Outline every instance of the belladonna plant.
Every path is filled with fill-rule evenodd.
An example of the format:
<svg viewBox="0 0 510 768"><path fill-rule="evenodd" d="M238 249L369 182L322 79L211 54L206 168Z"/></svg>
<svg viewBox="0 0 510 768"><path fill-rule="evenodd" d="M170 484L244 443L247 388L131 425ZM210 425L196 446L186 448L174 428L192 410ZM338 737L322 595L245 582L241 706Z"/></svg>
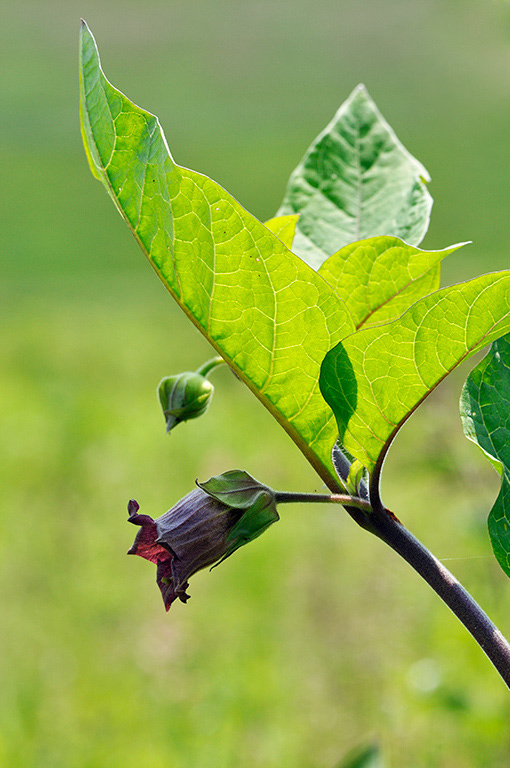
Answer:
<svg viewBox="0 0 510 768"><path fill-rule="evenodd" d="M157 118L131 102L104 78L93 36L83 22L80 46L81 123L85 148L93 175L101 181L167 290L215 350L216 360L191 373L175 374L160 385L159 393L167 429L204 413L213 392L207 377L218 363L226 363L276 419L319 475L329 492L317 495L271 490L238 469L204 483L156 520L139 512L136 502L129 502L130 521L141 527L131 551L157 564L157 579L167 609L176 596L185 602L190 575L221 560L277 520L276 506L292 502L339 503L359 525L385 542L426 580L468 629L510 687L510 645L449 571L412 535L381 499L380 482L384 461L392 441L409 416L458 364L490 344L487 356L469 376L461 397L461 418L467 437L479 445L503 478L501 492L489 516L489 533L495 554L505 574L510 574L510 271L487 274L460 284L440 288L440 261L460 245L431 252L418 248L428 228L432 201L427 188L428 172L402 145L362 85L356 88L321 134L315 139L290 177L280 208L272 219L262 224L214 181L174 163Z"/></svg>

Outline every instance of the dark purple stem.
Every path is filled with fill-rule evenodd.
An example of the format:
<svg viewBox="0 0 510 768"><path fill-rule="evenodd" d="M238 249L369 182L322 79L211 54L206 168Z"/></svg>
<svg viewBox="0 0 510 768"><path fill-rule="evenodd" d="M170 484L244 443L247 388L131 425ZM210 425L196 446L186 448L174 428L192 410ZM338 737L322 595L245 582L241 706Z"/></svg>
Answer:
<svg viewBox="0 0 510 768"><path fill-rule="evenodd" d="M340 494L299 494L276 492L276 503L301 502L330 502L342 504L357 523L381 539L406 561L425 580L452 611L471 634L490 660L506 684L510 689L510 645L503 635L467 591L441 562L417 539L405 528L391 512L383 507L379 510L373 510L364 499L352 499Z"/></svg>
<svg viewBox="0 0 510 768"><path fill-rule="evenodd" d="M510 689L510 644L472 597L443 564L395 518L386 512L371 515L371 526L375 533L409 564L433 589L463 624L486 654L506 684Z"/></svg>

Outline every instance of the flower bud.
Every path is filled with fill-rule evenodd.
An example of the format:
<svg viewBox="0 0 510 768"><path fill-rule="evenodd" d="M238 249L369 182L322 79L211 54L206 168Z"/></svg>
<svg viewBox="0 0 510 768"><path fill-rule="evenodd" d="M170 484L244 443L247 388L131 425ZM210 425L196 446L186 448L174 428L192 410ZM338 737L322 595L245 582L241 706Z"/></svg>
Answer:
<svg viewBox="0 0 510 768"><path fill-rule="evenodd" d="M155 520L147 515L138 514L139 506L134 500L128 503L129 521L141 527L128 554L137 554L157 565L157 582L162 594L166 611L177 597L183 602L187 601L188 578L203 568L221 562L241 546L257 537L272 523L279 519L276 509L274 492L242 471L235 470L213 478L188 494L166 513Z"/></svg>
<svg viewBox="0 0 510 768"><path fill-rule="evenodd" d="M213 385L206 377L196 372L186 372L165 378L159 383L158 394L166 422L166 431L170 432L177 424L201 416L206 412L214 390Z"/></svg>

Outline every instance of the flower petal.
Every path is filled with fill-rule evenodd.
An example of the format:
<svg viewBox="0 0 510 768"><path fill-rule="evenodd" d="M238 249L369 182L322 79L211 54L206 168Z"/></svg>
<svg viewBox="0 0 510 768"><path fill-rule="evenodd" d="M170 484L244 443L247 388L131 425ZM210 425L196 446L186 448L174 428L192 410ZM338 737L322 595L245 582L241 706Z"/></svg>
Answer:
<svg viewBox="0 0 510 768"><path fill-rule="evenodd" d="M138 513L139 506L136 501L132 500L128 505L129 516L128 521L141 527L135 538L134 542L127 554L136 554L154 563L169 561L172 557L171 553L157 542L158 532L156 524L150 516Z"/></svg>
<svg viewBox="0 0 510 768"><path fill-rule="evenodd" d="M185 592L188 587L188 582L184 582L176 592L174 587L175 583L171 561L158 561L157 566L157 583L161 592L165 606L166 611L168 611L172 603L177 597L184 603L189 599L189 595Z"/></svg>

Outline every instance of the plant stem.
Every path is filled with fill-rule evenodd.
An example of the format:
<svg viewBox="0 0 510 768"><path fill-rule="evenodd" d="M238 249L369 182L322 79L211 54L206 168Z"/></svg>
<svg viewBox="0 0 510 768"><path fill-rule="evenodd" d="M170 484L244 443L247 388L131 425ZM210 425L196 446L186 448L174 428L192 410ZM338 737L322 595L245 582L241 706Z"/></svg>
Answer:
<svg viewBox="0 0 510 768"><path fill-rule="evenodd" d="M220 356L216 356L206 362L201 366L197 369L196 373L198 373L205 377L215 368L220 365L225 364L225 360Z"/></svg>
<svg viewBox="0 0 510 768"><path fill-rule="evenodd" d="M384 508L380 511L373 510L368 502L343 494L313 494L276 492L276 503L302 502L341 503L357 523L377 536L398 554L425 580L452 611L471 634L475 640L488 657L506 684L510 689L510 644L473 598L444 565L416 538L410 533L390 511Z"/></svg>
<svg viewBox="0 0 510 768"><path fill-rule="evenodd" d="M467 591L440 561L393 516L386 509L384 514L374 514L371 521L377 535L414 568L448 606L471 634L493 664L506 684L510 689L510 645L503 635Z"/></svg>
<svg viewBox="0 0 510 768"><path fill-rule="evenodd" d="M369 514L372 512L371 506L367 501L357 497L353 497L347 494L324 494L306 493L284 492L275 492L275 500L277 504L284 503L312 502L313 503L338 503L344 506L361 510Z"/></svg>

